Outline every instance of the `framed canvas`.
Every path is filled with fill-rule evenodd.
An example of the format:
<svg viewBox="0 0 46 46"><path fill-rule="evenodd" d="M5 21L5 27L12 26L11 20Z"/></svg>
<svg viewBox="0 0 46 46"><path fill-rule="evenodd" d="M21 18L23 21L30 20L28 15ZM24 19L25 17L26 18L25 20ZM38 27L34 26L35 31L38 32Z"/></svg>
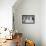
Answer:
<svg viewBox="0 0 46 46"><path fill-rule="evenodd" d="M22 24L34 24L35 22L35 15L22 15Z"/></svg>

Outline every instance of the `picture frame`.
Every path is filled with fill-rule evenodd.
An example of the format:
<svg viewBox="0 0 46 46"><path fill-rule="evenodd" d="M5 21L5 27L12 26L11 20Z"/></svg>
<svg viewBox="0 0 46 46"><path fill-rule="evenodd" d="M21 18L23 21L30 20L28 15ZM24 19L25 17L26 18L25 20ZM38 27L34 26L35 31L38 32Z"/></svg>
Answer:
<svg viewBox="0 0 46 46"><path fill-rule="evenodd" d="M22 24L34 24L35 22L35 15L22 15Z"/></svg>

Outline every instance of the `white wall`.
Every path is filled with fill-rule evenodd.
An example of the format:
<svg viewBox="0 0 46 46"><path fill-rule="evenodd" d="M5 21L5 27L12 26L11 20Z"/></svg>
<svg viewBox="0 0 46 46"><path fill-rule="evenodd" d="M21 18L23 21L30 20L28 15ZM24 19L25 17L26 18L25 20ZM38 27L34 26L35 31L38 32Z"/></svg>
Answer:
<svg viewBox="0 0 46 46"><path fill-rule="evenodd" d="M15 23L15 29L19 30L18 31L18 32L22 32L23 33L25 38L28 37L26 38L31 39L35 41L36 45L36 46L46 46L45 42L46 43L45 39L46 41L45 37L46 38L45 34L46 36L46 32L45 29L46 31L45 26L46 28L45 24L46 26L45 22L46 24L45 17L46 17L45 14L46 16L45 10L46 12L45 7L46 9L45 3L46 5L45 1L46 2L45 0L19 0L21 1L18 0L18 3L17 1L13 7L14 18L15 16L14 20L15 19L14 25ZM35 15L35 24L22 24L22 15L33 15L31 14ZM43 32L43 30L44 30L44 31ZM44 38L43 39L43 37L44 37ZM42 44L43 45L41 45L41 44Z"/></svg>
<svg viewBox="0 0 46 46"><path fill-rule="evenodd" d="M23 33L25 38L28 37L26 38L31 39L35 41L36 42L36 46L41 46L41 0L24 0L21 2L21 0L20 1L20 3L18 0L19 3L18 4L16 3L13 7L14 16L15 18L14 17L15 21L14 24L15 22L15 29L19 30L18 31L18 32L22 32ZM35 24L22 24L22 15L35 15Z"/></svg>
<svg viewBox="0 0 46 46"><path fill-rule="evenodd" d="M41 17L41 34L42 42L42 46L46 46L46 0L42 0L41 4L42 2L41 9L41 14L42 12Z"/></svg>
<svg viewBox="0 0 46 46"><path fill-rule="evenodd" d="M12 8L13 4L17 1L15 0L0 0L0 27L6 27L10 29L12 28Z"/></svg>

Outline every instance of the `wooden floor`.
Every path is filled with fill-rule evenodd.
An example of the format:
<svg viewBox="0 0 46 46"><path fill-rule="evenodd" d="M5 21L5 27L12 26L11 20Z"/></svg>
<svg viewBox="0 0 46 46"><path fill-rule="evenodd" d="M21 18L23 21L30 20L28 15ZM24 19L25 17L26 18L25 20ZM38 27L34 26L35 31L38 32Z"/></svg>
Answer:
<svg viewBox="0 0 46 46"><path fill-rule="evenodd" d="M15 39L11 40L6 40L6 42L2 43L0 46L16 46L15 43Z"/></svg>

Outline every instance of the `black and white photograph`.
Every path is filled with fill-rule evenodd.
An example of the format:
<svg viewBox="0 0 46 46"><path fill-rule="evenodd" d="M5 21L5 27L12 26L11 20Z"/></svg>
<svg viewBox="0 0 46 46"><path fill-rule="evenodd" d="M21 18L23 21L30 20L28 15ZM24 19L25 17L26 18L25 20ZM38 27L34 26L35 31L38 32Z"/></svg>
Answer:
<svg viewBox="0 0 46 46"><path fill-rule="evenodd" d="M22 15L22 24L34 24L35 22L35 16L33 15Z"/></svg>

